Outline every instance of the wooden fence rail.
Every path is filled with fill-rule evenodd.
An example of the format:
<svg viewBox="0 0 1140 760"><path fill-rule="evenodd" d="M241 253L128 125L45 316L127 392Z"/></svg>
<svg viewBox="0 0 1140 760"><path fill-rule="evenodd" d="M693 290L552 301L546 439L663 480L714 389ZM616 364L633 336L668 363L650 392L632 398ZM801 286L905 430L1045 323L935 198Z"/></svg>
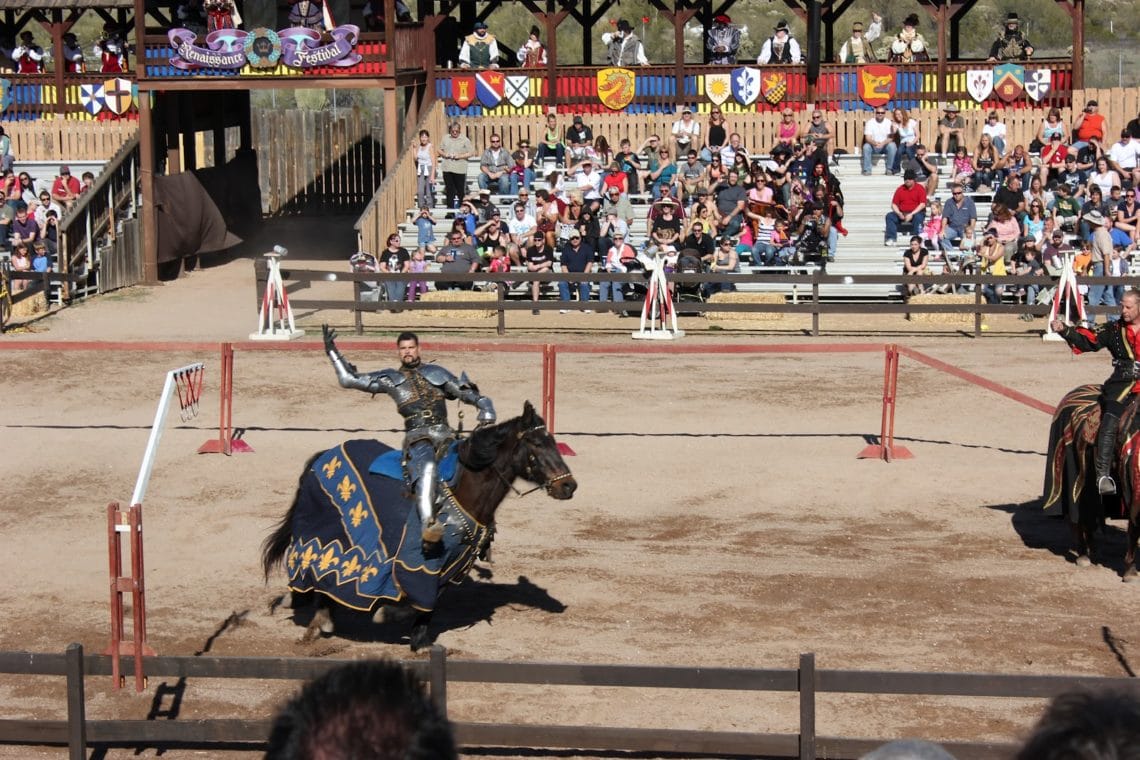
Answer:
<svg viewBox="0 0 1140 760"><path fill-rule="evenodd" d="M1137 679L1094 676L1043 676L960 673L910 673L817 669L814 654L802 654L796 669L761 669L450 660L442 647L434 646L429 659L402 663L429 684L433 700L446 716L449 683L510 684L791 693L799 700L799 724L797 733L704 731L659 727L652 728L453 722L458 744L467 747L503 747L758 756L785 758L857 758L888 739L820 736L815 732L819 694L914 695L989 698L1046 699L1074 689L1116 689L1140 692ZM69 644L64 654L0 651L0 673L23 676L63 676L66 680L66 718L61 720L0 719L0 744L68 746L69 758L85 758L89 744L146 748L170 744L263 751L271 719L204 719L167 721L86 719L85 678L112 674L111 657L84 654L80 644ZM147 657L147 673L154 677L307 680L352 661L325 659L277 658ZM1011 742L940 740L960 760L987 760L1008 757L1016 745Z"/></svg>
<svg viewBox="0 0 1140 760"><path fill-rule="evenodd" d="M821 335L821 317L828 315L863 314L911 314L934 313L973 315L973 335L981 336L985 314L1019 314L1048 315L1050 305L1007 303L990 304L983 301L982 285L1054 287L1055 281L1047 276L931 275L927 276L879 275L829 275L818 269L809 274L762 272L731 274L667 274L669 283L696 285L729 282L738 285L792 286L791 302L775 303L683 301L677 304L678 312L699 316L709 312L811 314L813 337ZM478 273L360 274L330 270L281 269L281 274L293 309L344 310L353 312L358 335L362 330L362 313L390 310L417 310L494 311L497 315L497 334L506 334L506 313L534 310L560 310L616 312L640 311L642 301L572 301L507 298L507 282L516 284L529 297L528 283L588 283L611 282L645 284L643 273ZM380 282L392 281L407 282L412 281L494 283L498 291L497 300L435 301L387 301L363 300L360 296L361 282ZM842 289L864 285L891 285L901 289L913 285L948 285L972 287L973 303L912 303L897 301L855 301L842 299ZM1126 286L1140 290L1140 277L1080 277L1080 284ZM260 260L255 260L256 304L261 304L267 280L266 264ZM324 291L332 287L344 294L341 298L302 298L298 294L319 283ZM1116 314L1117 307L1095 306L1084 309L1090 315ZM821 288L829 288L828 300L823 300ZM947 323L947 327L960 332L961 325Z"/></svg>

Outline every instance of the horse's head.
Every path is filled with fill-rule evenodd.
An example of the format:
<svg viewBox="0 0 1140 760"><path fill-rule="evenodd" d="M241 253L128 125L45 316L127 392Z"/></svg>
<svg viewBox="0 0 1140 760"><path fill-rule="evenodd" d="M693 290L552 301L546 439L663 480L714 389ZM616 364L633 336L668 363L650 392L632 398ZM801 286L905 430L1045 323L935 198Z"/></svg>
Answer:
<svg viewBox="0 0 1140 760"><path fill-rule="evenodd" d="M536 412L529 400L524 406L523 415L517 419L518 427L515 433L518 443L513 455L514 468L517 475L544 488L551 497L562 500L570 499L577 488L577 484L559 451L554 437L548 432L545 422Z"/></svg>

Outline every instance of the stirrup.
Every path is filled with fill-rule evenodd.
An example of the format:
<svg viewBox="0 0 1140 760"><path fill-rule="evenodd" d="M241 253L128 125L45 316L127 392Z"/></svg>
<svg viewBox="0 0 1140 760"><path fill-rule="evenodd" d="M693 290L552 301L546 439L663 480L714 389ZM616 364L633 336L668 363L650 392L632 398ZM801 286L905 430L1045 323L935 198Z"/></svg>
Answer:
<svg viewBox="0 0 1140 760"><path fill-rule="evenodd" d="M1113 495L1117 493L1116 485L1112 477L1107 475L1098 477L1097 484L1099 495Z"/></svg>

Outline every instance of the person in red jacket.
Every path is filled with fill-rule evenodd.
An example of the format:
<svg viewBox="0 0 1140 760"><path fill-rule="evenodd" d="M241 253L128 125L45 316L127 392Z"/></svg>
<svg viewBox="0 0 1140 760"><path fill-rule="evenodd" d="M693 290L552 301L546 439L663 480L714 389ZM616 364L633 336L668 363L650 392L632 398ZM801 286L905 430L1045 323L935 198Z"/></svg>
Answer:
<svg viewBox="0 0 1140 760"><path fill-rule="evenodd" d="M886 226L885 245L889 247L897 245L897 232L900 224L911 224L913 233L920 232L924 223L927 196L925 186L916 183L916 173L909 169L904 172L904 182L894 193L891 204L891 211L886 214L885 221Z"/></svg>
<svg viewBox="0 0 1140 760"><path fill-rule="evenodd" d="M58 175L53 182L51 193L52 199L58 202L65 208L74 201L81 191L81 185L78 179L72 176L68 166L61 166Z"/></svg>

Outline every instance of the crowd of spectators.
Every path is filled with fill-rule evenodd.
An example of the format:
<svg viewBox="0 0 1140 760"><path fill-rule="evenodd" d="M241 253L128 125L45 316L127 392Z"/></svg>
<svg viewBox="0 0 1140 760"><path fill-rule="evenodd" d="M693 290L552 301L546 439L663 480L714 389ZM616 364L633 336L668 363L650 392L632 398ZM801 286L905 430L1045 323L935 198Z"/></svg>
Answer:
<svg viewBox="0 0 1140 760"><path fill-rule="evenodd" d="M515 271L622 272L644 267L658 255L669 271L687 254L699 263L694 271L737 273L746 258L755 266L785 267L832 262L843 234L843 191L830 163L832 132L821 110L807 112L800 123L791 109L784 110L774 144L750 149L730 126L722 109L713 106L707 121L697 119L691 107L682 107L669 131L648 136L640 145L595 134L583 115L546 115L533 149L525 136L508 146L502 133L491 132L480 151L455 120L436 148L429 133L420 131L412 142L417 176L417 250L447 273L489 271L493 260ZM588 300L595 287L588 283L562 283L558 293L563 300ZM596 283L600 299L624 300L627 292L612 283ZM445 220L434 220L437 172L442 178ZM468 181L468 164L475 156L480 160L473 188ZM458 281L437 284L440 288L470 289L475 283ZM733 288L728 281L702 289L704 294ZM536 284L531 295L542 293Z"/></svg>

